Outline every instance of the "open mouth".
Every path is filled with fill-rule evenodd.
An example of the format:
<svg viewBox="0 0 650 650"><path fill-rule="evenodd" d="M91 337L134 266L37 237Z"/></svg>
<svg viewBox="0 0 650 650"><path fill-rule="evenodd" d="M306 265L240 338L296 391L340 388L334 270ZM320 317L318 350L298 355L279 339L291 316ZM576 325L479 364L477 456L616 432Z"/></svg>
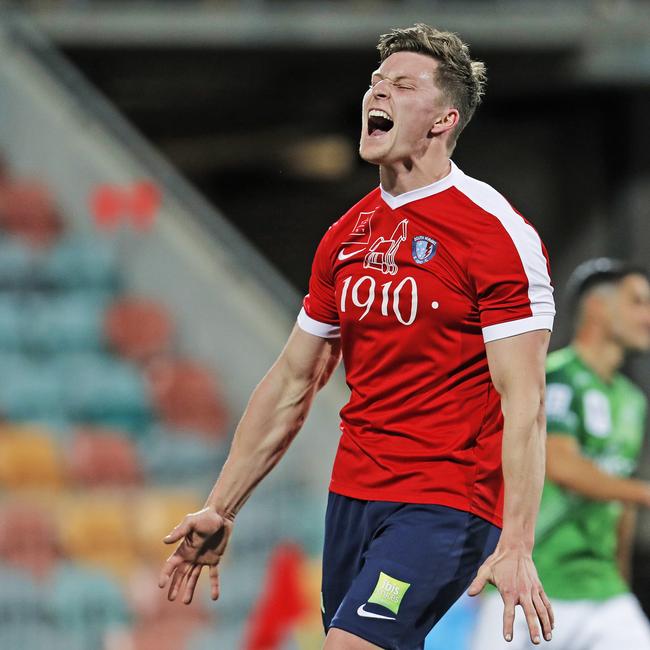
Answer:
<svg viewBox="0 0 650 650"><path fill-rule="evenodd" d="M368 134L371 136L378 136L383 135L392 129L394 124L393 120L389 114L382 110L373 109L369 111L368 118Z"/></svg>

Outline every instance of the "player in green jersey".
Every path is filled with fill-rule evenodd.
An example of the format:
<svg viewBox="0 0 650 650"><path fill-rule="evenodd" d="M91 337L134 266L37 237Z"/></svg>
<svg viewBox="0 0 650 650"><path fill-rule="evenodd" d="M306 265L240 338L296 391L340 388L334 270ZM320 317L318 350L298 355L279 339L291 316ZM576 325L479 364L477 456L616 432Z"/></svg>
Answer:
<svg viewBox="0 0 650 650"><path fill-rule="evenodd" d="M535 564L555 612L555 629L549 647L558 650L650 650L650 625L626 581L634 523L634 512L637 506L650 507L650 483L632 478L644 438L647 401L640 389L618 371L627 353L650 350L650 284L645 271L608 258L601 258L579 265L568 284L575 308L575 334L570 346L550 354L547 363L547 475L536 529ZM501 634L501 599L497 593L490 593L482 604L472 646L473 650L522 650L533 646L516 628L525 628L525 620L517 618L513 643L505 644Z"/></svg>

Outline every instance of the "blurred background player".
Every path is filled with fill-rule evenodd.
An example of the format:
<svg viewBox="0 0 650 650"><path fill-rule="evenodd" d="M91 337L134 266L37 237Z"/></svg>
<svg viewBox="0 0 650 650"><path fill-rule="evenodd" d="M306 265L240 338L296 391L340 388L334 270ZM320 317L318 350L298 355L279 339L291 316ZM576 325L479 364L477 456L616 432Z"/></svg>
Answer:
<svg viewBox="0 0 650 650"><path fill-rule="evenodd" d="M647 401L640 389L619 371L627 354L650 350L650 286L646 271L613 259L601 258L582 263L572 275L567 288L575 309L575 333L571 345L549 355L547 366L547 474L537 528L534 558L546 590L553 602L557 624L550 647L560 650L587 650L650 649L650 626L629 585L629 567L634 527L634 510L638 505L650 507L650 483L630 477L637 465L644 435ZM499 594L491 593L482 604L472 649L529 648L525 635L516 633L513 644L503 644L498 617L501 604ZM515 628L524 628L525 622L518 618Z"/></svg>

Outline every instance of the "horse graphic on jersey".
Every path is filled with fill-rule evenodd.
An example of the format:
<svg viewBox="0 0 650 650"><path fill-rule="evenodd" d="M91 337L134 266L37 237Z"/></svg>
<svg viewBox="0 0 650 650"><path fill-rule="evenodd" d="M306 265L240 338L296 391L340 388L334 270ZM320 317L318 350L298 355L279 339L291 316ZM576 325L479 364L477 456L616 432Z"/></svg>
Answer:
<svg viewBox="0 0 650 650"><path fill-rule="evenodd" d="M398 272L398 267L395 261L395 257L401 243L406 240L408 219L404 219L397 225L390 238L385 240L383 236L377 238L370 248L364 260L364 268L380 270L383 274L394 275Z"/></svg>

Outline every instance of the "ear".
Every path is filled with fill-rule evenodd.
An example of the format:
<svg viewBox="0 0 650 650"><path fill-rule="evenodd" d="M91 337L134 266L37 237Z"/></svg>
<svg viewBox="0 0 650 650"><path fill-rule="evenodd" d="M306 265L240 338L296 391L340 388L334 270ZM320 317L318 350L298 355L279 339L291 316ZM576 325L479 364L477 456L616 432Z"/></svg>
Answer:
<svg viewBox="0 0 650 650"><path fill-rule="evenodd" d="M447 108L443 113L436 118L429 132L431 136L437 136L449 131L455 127L456 127L459 121L459 111L455 108Z"/></svg>

